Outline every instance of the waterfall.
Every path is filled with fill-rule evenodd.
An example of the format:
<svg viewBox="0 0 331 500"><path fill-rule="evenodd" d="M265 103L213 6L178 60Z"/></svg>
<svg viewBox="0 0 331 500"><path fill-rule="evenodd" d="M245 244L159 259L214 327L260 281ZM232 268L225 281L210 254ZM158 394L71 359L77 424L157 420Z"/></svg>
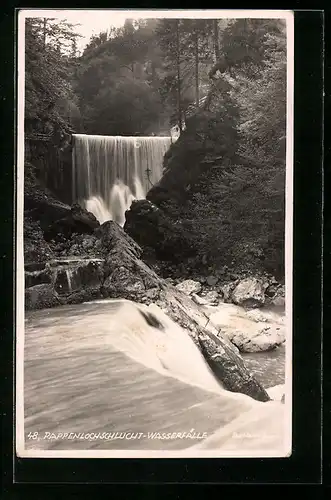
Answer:
<svg viewBox="0 0 331 500"><path fill-rule="evenodd" d="M125 212L131 205L133 199L143 199L151 187L160 180L162 173L163 158L171 143L171 137L140 137L106 136L75 134L73 138L73 160L72 164L73 190L73 201L78 202L95 215L100 223L111 219L123 225L125 221Z"/></svg>
<svg viewBox="0 0 331 500"><path fill-rule="evenodd" d="M71 292L72 291L72 287L71 278L72 271L68 269L67 268L65 272L66 274L68 286L68 290Z"/></svg>

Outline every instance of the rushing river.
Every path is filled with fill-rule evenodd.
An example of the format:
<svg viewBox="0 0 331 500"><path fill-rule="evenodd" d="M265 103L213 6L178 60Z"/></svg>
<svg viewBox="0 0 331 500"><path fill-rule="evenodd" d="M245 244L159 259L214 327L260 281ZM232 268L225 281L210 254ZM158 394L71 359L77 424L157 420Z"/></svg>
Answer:
<svg viewBox="0 0 331 500"><path fill-rule="evenodd" d="M257 379L259 381L263 384L266 389L281 384L285 384L285 346L283 345L274 350L266 352L252 353L245 353L242 355L245 361L247 366Z"/></svg>
<svg viewBox="0 0 331 500"><path fill-rule="evenodd" d="M24 370L24 429L26 450L88 450L116 449L181 450L207 442L206 438L221 432L218 442L225 449L240 451L244 446L243 439L229 441L230 427L232 437L236 428L254 433L258 430L260 436L248 444L248 449L261 447L268 453L275 444L279 445L283 435L282 418L283 405L277 402L259 403L244 395L231 393L220 388L198 350L185 332L160 314L159 320L166 326L161 330L148 326L136 305L124 301L101 301L92 303L61 307L27 313L25 321ZM284 382L284 349L273 352L244 356L250 368L267 388ZM94 433L95 439L85 440L78 433ZM175 435L184 433L179 439L161 439L161 435ZM73 433L71 440L58 437ZM131 433L132 439L122 437ZM189 438L184 434L192 432Z"/></svg>

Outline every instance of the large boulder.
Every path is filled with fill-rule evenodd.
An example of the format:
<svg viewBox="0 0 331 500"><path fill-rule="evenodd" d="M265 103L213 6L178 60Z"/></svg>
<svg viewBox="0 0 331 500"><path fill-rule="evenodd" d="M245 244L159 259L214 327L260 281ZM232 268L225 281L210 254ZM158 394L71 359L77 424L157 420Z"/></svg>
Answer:
<svg viewBox="0 0 331 500"><path fill-rule="evenodd" d="M201 291L202 287L200 282L192 280L186 280L176 285L176 288L181 291L187 295L190 295L194 293L198 293Z"/></svg>
<svg viewBox="0 0 331 500"><path fill-rule="evenodd" d="M237 349L226 336L221 333L212 323L204 311L188 296L171 285L166 285L161 291L157 305L174 321L184 328L201 351L211 369L216 377L225 388L230 391L243 393L259 401L267 401L270 399L266 391L249 371L246 367L244 362Z"/></svg>
<svg viewBox="0 0 331 500"><path fill-rule="evenodd" d="M54 289L54 286L51 284L40 284L30 287L25 290L25 310L31 310L49 308L63 304L62 303L60 297Z"/></svg>
<svg viewBox="0 0 331 500"><path fill-rule="evenodd" d="M254 334L251 334L246 331L231 332L228 337L234 345L238 347L239 351L248 353L266 351L272 350L281 345L285 340L285 331L281 326L270 325L262 327L260 326Z"/></svg>
<svg viewBox="0 0 331 500"><path fill-rule="evenodd" d="M54 222L67 216L70 212L70 206L57 199L46 189L40 186L36 181L33 186L25 186L24 199L24 216L39 222L42 229L45 230Z"/></svg>
<svg viewBox="0 0 331 500"><path fill-rule="evenodd" d="M264 283L256 278L248 278L239 282L235 288L232 293L232 299L233 303L241 306L250 307L259 307L265 303L265 287Z"/></svg>
<svg viewBox="0 0 331 500"><path fill-rule="evenodd" d="M70 238L74 234L92 234L94 230L100 226L99 222L93 214L75 203L70 209L66 216L53 222L44 231L44 236L47 242L48 241L61 237Z"/></svg>
<svg viewBox="0 0 331 500"><path fill-rule="evenodd" d="M253 310L248 311L238 306L227 304L220 304L217 308L213 308L209 317L211 323L227 338L238 348L240 352L256 352L272 350L282 344L285 340L285 327L284 318L280 317L275 314Z"/></svg>
<svg viewBox="0 0 331 500"><path fill-rule="evenodd" d="M130 209L126 211L125 215L126 221L123 229L145 250L152 251L161 260L175 261L177 257L180 261L184 256L189 256L192 252L184 230L180 224L170 220L163 211L148 200L135 200L131 205Z"/></svg>
<svg viewBox="0 0 331 500"><path fill-rule="evenodd" d="M128 236L116 222L112 221L106 221L95 233L98 238L100 238L105 260L104 269L104 281L102 287L102 292L104 297L119 298L124 298L136 301L148 301L157 298L157 292L161 287L162 281L153 270L148 267L140 258L142 251L138 244L129 236Z"/></svg>

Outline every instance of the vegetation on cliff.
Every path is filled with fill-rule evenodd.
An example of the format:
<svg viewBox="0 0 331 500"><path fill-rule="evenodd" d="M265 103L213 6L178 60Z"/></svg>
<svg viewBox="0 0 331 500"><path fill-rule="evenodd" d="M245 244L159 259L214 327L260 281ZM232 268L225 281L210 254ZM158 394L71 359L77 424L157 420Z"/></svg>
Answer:
<svg viewBox="0 0 331 500"><path fill-rule="evenodd" d="M160 182L148 193L147 198L162 209L175 224L179 219L186 230L185 237L189 239L198 256L203 257L215 266L228 265L237 270L259 269L271 272L281 278L284 273L285 170L286 104L286 40L282 23L276 22L238 20L226 28L223 34L223 63L217 67L221 74L213 84L204 110L199 111L186 122L186 129L167 154L164 163L164 175ZM248 46L250 50L242 50Z"/></svg>

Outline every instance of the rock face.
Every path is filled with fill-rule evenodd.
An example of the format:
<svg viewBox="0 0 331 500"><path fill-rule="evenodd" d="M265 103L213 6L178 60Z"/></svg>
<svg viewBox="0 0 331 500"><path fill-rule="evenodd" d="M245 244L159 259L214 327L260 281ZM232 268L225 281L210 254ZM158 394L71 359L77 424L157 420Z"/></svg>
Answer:
<svg viewBox="0 0 331 500"><path fill-rule="evenodd" d="M51 193L37 185L36 185L31 189L25 189L24 198L24 209L25 215L38 222L43 230L47 229L52 223L69 215L70 213L70 206L56 199Z"/></svg>
<svg viewBox="0 0 331 500"><path fill-rule="evenodd" d="M247 369L236 347L223 334L219 333L217 329L210 321L207 315L189 297L170 285L165 287L160 294L159 300L156 304L173 320L187 330L193 340L200 349L214 374L227 390L243 393L259 401L267 401L270 399L267 393L260 383L253 377Z"/></svg>
<svg viewBox="0 0 331 500"><path fill-rule="evenodd" d="M45 229L44 234L46 241L49 241L56 238L60 235L66 238L70 238L74 234L92 234L94 230L100 226L100 225L94 215L76 204L70 208L70 211L66 215L66 216L53 222Z"/></svg>
<svg viewBox="0 0 331 500"><path fill-rule="evenodd" d="M190 295L194 293L198 293L201 291L202 287L200 282L192 280L186 280L176 285L177 289L181 291L187 295Z"/></svg>
<svg viewBox="0 0 331 500"><path fill-rule="evenodd" d="M52 284L39 284L28 288L25 291L25 306L27 310L32 309L37 309L50 308L59 305L61 305L61 301Z"/></svg>
<svg viewBox="0 0 331 500"><path fill-rule="evenodd" d="M125 298L131 300L140 301L146 299L145 292L155 289L151 296L156 295L156 291L160 289L162 281L140 258L142 251L138 244L129 236L126 234L118 224L112 221L107 221L95 232L96 236L100 239L105 258L104 275L105 279L102 286L102 293L104 297L117 298Z"/></svg>
<svg viewBox="0 0 331 500"><path fill-rule="evenodd" d="M125 215L126 221L124 227L125 232L131 236L142 248L154 252L157 257L161 259L175 261L177 255L181 258L191 253L190 247L180 226L178 226L165 215L163 211L148 200L137 200L132 203L130 208Z"/></svg>
<svg viewBox="0 0 331 500"><path fill-rule="evenodd" d="M88 260L80 260L76 263L69 263L69 265L61 265L56 268L56 275L54 279L54 288L59 295L68 294L75 292L82 289L99 287L103 281L103 260L99 259Z"/></svg>
<svg viewBox="0 0 331 500"><path fill-rule="evenodd" d="M254 307L259 307L265 303L264 286L262 282L255 278L250 278L240 281L232 293L232 300L235 304L243 306Z"/></svg>
<svg viewBox="0 0 331 500"><path fill-rule="evenodd" d="M37 309L65 304L73 304L101 297L101 285L103 281L103 265L104 261L101 259L85 259L77 258L65 260L53 259L45 263L35 264L27 264L25 267L26 309Z"/></svg>

